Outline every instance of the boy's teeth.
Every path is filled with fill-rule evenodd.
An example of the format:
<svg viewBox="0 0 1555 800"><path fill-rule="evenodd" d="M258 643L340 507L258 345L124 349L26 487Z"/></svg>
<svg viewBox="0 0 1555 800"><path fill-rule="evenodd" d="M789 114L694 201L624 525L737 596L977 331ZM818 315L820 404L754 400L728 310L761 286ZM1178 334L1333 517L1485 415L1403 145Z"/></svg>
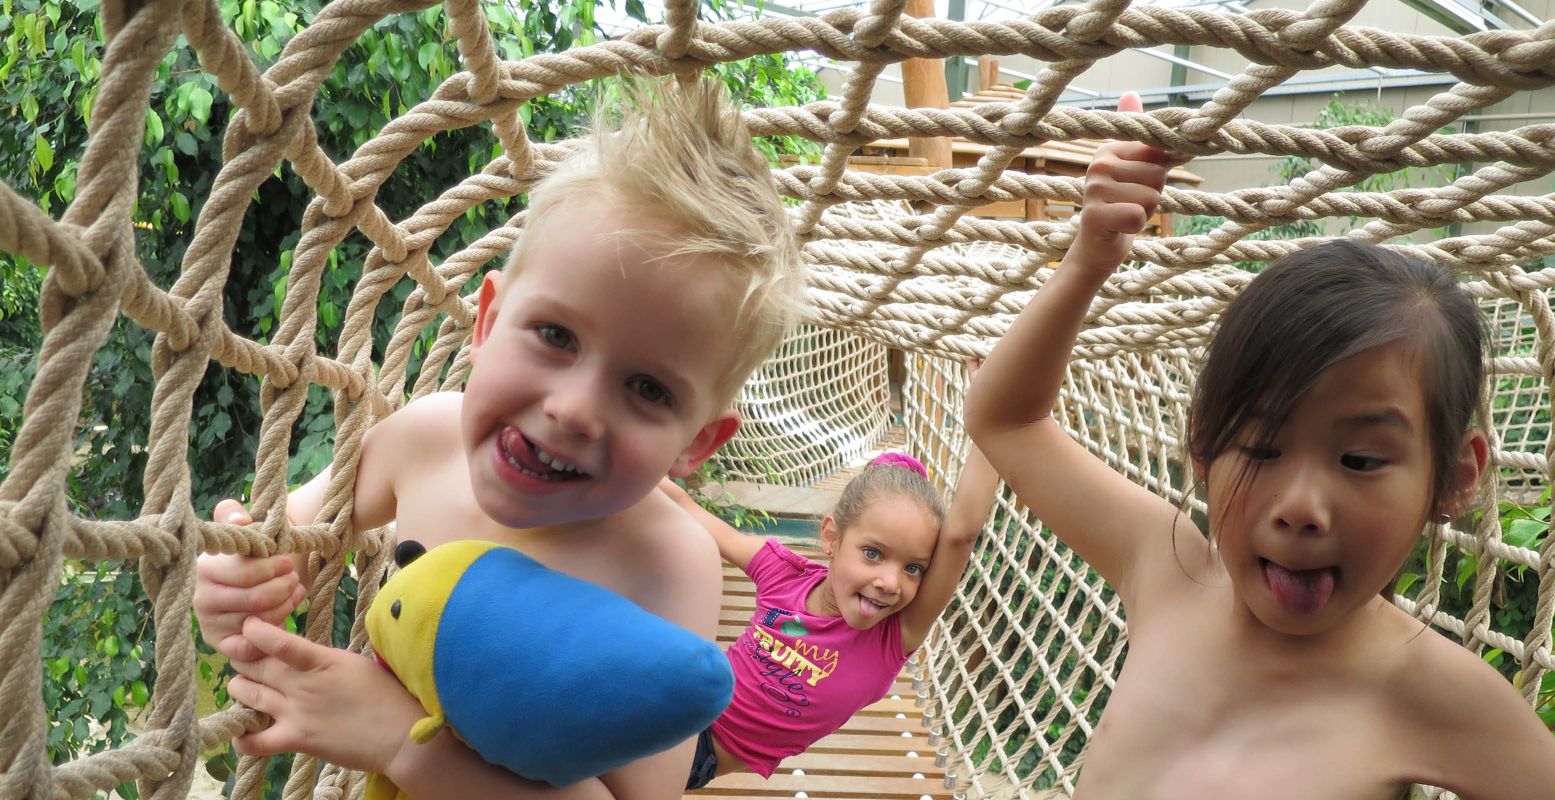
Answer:
<svg viewBox="0 0 1555 800"><path fill-rule="evenodd" d="M537 446L533 446L533 450L539 461L552 469L563 472L577 472L576 467L553 456Z"/></svg>

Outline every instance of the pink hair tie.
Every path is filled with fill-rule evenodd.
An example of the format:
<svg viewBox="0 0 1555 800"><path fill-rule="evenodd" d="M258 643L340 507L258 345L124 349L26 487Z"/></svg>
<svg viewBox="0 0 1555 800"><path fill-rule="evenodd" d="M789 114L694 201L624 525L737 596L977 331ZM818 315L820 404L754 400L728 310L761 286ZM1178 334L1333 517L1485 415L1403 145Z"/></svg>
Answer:
<svg viewBox="0 0 1555 800"><path fill-rule="evenodd" d="M928 477L926 468L919 460L908 454L900 452L890 451L882 453L869 462L866 468L881 466L891 466L903 468L917 473L927 479Z"/></svg>

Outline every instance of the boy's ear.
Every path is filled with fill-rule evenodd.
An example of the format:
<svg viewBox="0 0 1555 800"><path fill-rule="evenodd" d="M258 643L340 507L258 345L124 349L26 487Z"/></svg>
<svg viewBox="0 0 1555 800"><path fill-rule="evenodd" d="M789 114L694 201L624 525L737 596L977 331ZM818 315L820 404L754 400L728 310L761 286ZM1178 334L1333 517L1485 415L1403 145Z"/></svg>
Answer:
<svg viewBox="0 0 1555 800"><path fill-rule="evenodd" d="M1488 441L1480 430L1471 430L1465 436L1458 457L1450 467L1454 472L1448 495L1439 511L1455 517L1464 512L1476 499L1481 477L1488 462Z"/></svg>
<svg viewBox="0 0 1555 800"><path fill-rule="evenodd" d="M739 413L730 407L710 422L703 426L692 441L681 453L671 467L669 473L670 477L683 478L695 473L700 466L737 432L740 422Z"/></svg>
<svg viewBox="0 0 1555 800"><path fill-rule="evenodd" d="M500 302L503 283L503 274L498 269L485 273L478 295L478 305L470 356L473 361L489 335L495 322Z"/></svg>

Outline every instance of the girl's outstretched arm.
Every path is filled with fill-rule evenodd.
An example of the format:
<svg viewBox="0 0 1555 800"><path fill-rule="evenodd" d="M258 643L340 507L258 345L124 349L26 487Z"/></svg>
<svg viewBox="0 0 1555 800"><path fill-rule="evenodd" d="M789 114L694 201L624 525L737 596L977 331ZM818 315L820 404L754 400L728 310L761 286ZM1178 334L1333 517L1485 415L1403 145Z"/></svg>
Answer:
<svg viewBox="0 0 1555 800"><path fill-rule="evenodd" d="M926 573L913 601L900 612L903 650L910 652L922 645L934 623L953 595L994 502L999 476L975 443L959 478L955 494L945 517Z"/></svg>
<svg viewBox="0 0 1555 800"><path fill-rule="evenodd" d="M1113 471L1073 439L1052 417L1075 340L1097 291L1128 254L1134 235L1144 227L1157 205L1173 157L1163 151L1137 142L1110 142L1099 148L1087 172L1078 236L1061 263L995 347L967 395L966 427L996 470L1049 529L1096 569L1117 591L1127 606L1136 594L1135 565L1178 567L1171 548L1174 529L1194 530L1192 522L1165 501ZM1120 111L1142 110L1137 96L1128 95L1120 103ZM1181 536L1183 546L1193 548L1201 537Z"/></svg>
<svg viewBox="0 0 1555 800"><path fill-rule="evenodd" d="M750 561L765 544L767 538L743 533L703 508L682 488L668 477L660 481L659 489L692 516L698 524L712 536L723 559L745 571Z"/></svg>

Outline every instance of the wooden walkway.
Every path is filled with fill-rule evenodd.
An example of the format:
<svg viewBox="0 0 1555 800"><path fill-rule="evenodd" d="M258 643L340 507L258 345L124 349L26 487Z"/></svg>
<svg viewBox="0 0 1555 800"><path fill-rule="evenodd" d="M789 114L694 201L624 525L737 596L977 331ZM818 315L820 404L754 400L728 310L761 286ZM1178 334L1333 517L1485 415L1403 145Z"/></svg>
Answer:
<svg viewBox="0 0 1555 800"><path fill-rule="evenodd" d="M897 681L891 695L859 712L843 729L823 739L805 753L785 760L770 780L751 773L735 773L715 779L706 788L689 793L685 797L706 800L749 800L753 798L831 798L854 800L948 800L953 794L944 784L944 770L934 766L935 747L930 745L920 709L915 707L909 664ZM718 634L719 645L728 648L749 624L755 606L755 585L739 569L726 565L724 575L724 600ZM812 547L789 544L808 558L820 559L820 552Z"/></svg>

